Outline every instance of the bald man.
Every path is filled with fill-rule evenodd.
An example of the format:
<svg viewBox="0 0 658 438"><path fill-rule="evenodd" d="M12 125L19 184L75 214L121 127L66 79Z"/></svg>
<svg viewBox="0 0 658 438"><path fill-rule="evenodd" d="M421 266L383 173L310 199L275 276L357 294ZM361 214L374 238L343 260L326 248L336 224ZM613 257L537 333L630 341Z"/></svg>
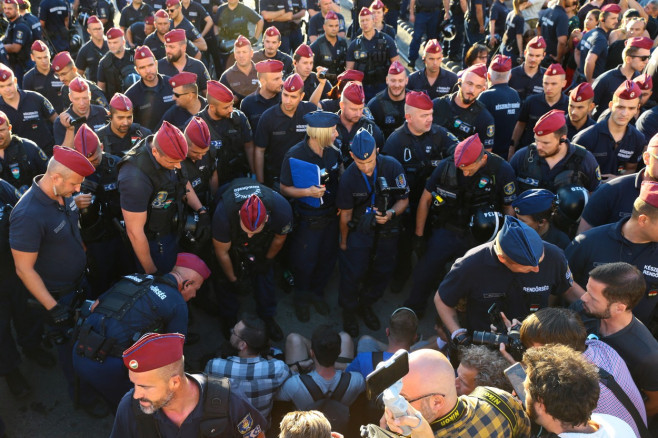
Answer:
<svg viewBox="0 0 658 438"><path fill-rule="evenodd" d="M428 426L435 437L488 437L492 436L525 437L530 435L530 422L521 403L506 391L491 387L478 387L469 395L457 396L454 369L448 359L441 353L435 350L423 349L409 354L409 373L402 379L403 385L401 394L411 405L410 413L417 411L422 415L423 421L411 415L393 420L388 409L385 416L389 429L400 434L399 424L409 425L412 429L411 438L428 437ZM512 413L510 421L503 412Z"/></svg>

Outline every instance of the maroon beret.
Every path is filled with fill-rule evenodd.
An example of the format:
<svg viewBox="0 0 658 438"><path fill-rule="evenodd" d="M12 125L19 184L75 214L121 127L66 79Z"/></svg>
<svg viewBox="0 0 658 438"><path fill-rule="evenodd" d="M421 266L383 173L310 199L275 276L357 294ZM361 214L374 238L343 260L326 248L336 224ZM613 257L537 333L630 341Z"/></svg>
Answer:
<svg viewBox="0 0 658 438"><path fill-rule="evenodd" d="M556 131L562 127L566 124L566 120L564 111L558 110L552 110L539 118L534 127L533 130L536 135L541 136L547 135Z"/></svg>
<svg viewBox="0 0 658 438"><path fill-rule="evenodd" d="M571 100L575 102L580 102L592 99L594 96L594 92L592 86L587 82L582 82L578 86L571 90L570 95Z"/></svg>
<svg viewBox="0 0 658 438"><path fill-rule="evenodd" d="M406 73L406 70L404 66L398 61L393 61L395 62L392 62L388 70L388 75L396 75L404 73Z"/></svg>
<svg viewBox="0 0 658 438"><path fill-rule="evenodd" d="M0 64L0 81L5 81L10 79L13 78L13 72L10 68L3 64Z"/></svg>
<svg viewBox="0 0 658 438"><path fill-rule="evenodd" d="M213 80L209 80L207 83L207 95L221 102L228 103L233 101L234 96L231 90L223 84L217 81Z"/></svg>
<svg viewBox="0 0 658 438"><path fill-rule="evenodd" d="M299 74L295 73L287 78L284 82L283 87L286 91L290 92L294 92L299 90L303 90L304 86L304 82Z"/></svg>
<svg viewBox="0 0 658 438"><path fill-rule="evenodd" d="M248 46L251 47L251 44L248 38L244 37L243 35L239 35L236 39L234 45L236 48Z"/></svg>
<svg viewBox="0 0 658 438"><path fill-rule="evenodd" d="M653 42L650 38L646 37L635 37L625 40L625 47L637 47L642 49L651 50L653 46Z"/></svg>
<svg viewBox="0 0 658 438"><path fill-rule="evenodd" d="M119 111L130 111L133 109L133 105L130 99L125 95L121 93L115 93L115 94L110 101L109 106Z"/></svg>
<svg viewBox="0 0 658 438"><path fill-rule="evenodd" d="M53 57L51 65L53 71L57 72L74 62L69 52L68 51L64 51L58 53Z"/></svg>
<svg viewBox="0 0 658 438"><path fill-rule="evenodd" d="M653 86L652 76L645 73L640 75L633 79L633 83L634 81L639 87L642 91L647 91L652 90Z"/></svg>
<svg viewBox="0 0 658 438"><path fill-rule="evenodd" d="M152 58L155 60L155 57L151 50L148 46L140 46L136 48L136 49L134 57L135 60L139 60L143 59Z"/></svg>
<svg viewBox="0 0 658 438"><path fill-rule="evenodd" d="M196 83L197 75L194 73L184 71L175 75L169 79L169 83L173 89L174 88L180 86Z"/></svg>
<svg viewBox="0 0 658 438"><path fill-rule="evenodd" d="M266 29L264 34L269 37L275 37L275 36L279 37L282 35L281 34L278 28L274 26L271 26Z"/></svg>
<svg viewBox="0 0 658 438"><path fill-rule="evenodd" d="M337 80L339 81L348 82L353 81L362 82L364 78L364 73L358 70L349 69L347 70L337 76Z"/></svg>
<svg viewBox="0 0 658 438"><path fill-rule="evenodd" d="M504 73L510 71L512 67L512 61L510 57L503 55L498 54L493 58L491 62L490 67L493 71Z"/></svg>
<svg viewBox="0 0 658 438"><path fill-rule="evenodd" d="M102 24L98 16L94 15L91 15L87 20L87 26L91 24Z"/></svg>
<svg viewBox="0 0 658 438"><path fill-rule="evenodd" d="M473 73L482 78L485 79L487 78L487 68L486 64L482 63L477 63L479 64L475 64L468 68L464 71L464 75L461 76L464 77L466 73Z"/></svg>
<svg viewBox="0 0 658 438"><path fill-rule="evenodd" d="M176 6L180 4L180 0L166 0L166 5L167 7L171 7Z"/></svg>
<svg viewBox="0 0 658 438"><path fill-rule="evenodd" d="M282 61L271 59L266 59L255 64L257 72L262 73L275 73L282 72L284 65Z"/></svg>
<svg viewBox="0 0 658 438"><path fill-rule="evenodd" d="M190 120L185 129L185 134L194 145L200 148L205 149L209 147L211 139L209 129L205 121L201 118L195 116Z"/></svg>
<svg viewBox="0 0 658 438"><path fill-rule="evenodd" d="M18 1L16 0L4 0L4 4L13 5L18 5Z"/></svg>
<svg viewBox="0 0 658 438"><path fill-rule="evenodd" d="M428 40L425 46L424 51L425 54L429 53L434 54L438 54L442 53L442 48L438 40L436 39L430 39L432 40Z"/></svg>
<svg viewBox="0 0 658 438"><path fill-rule="evenodd" d="M381 0L375 0L371 3L370 8L372 10L380 10L384 9L385 5L384 4Z"/></svg>
<svg viewBox="0 0 658 438"><path fill-rule="evenodd" d="M630 100L642 97L641 96L641 90L637 83L629 80L626 80L617 88L614 94L616 96L620 99L626 100Z"/></svg>
<svg viewBox="0 0 658 438"><path fill-rule="evenodd" d="M601 8L601 12L609 12L613 13L618 14L621 12L621 7L617 4L611 3L606 5Z"/></svg>
<svg viewBox="0 0 658 438"><path fill-rule="evenodd" d="M433 103L429 96L424 92L410 91L406 93L405 102L409 106L423 110L429 110L433 109Z"/></svg>
<svg viewBox="0 0 658 438"><path fill-rule="evenodd" d="M69 84L69 90L75 92L82 92L89 91L89 86L86 80L79 76L76 76Z"/></svg>
<svg viewBox="0 0 658 438"><path fill-rule="evenodd" d="M342 96L346 99L353 103L357 105L361 105L365 104L365 96L363 88L361 84L356 82L349 82L344 88L342 92Z"/></svg>
<svg viewBox="0 0 658 438"><path fill-rule="evenodd" d="M182 42L186 40L186 34L184 29L174 29L172 30L171 30L165 34L165 43L169 43Z"/></svg>
<svg viewBox="0 0 658 438"><path fill-rule="evenodd" d="M36 52L44 52L48 49L46 45L43 41L39 40L35 40L32 44L31 47L31 51Z"/></svg>
<svg viewBox="0 0 658 438"><path fill-rule="evenodd" d="M333 11L328 11L324 18L326 20L324 21L331 20L339 20L339 16Z"/></svg>
<svg viewBox="0 0 658 438"><path fill-rule="evenodd" d="M549 76L566 75L566 74L561 64L555 63L549 66L546 70L544 74L544 76Z"/></svg>
<svg viewBox="0 0 658 438"><path fill-rule="evenodd" d="M4 124L5 123L10 123L10 122L7 116L4 112L0 111L0 126Z"/></svg>
<svg viewBox="0 0 658 438"><path fill-rule="evenodd" d="M100 143L99 139L95 132L85 123L83 123L75 135L74 140L74 149L87 158L92 157L96 152Z"/></svg>
<svg viewBox="0 0 658 438"><path fill-rule="evenodd" d="M153 333L148 333L143 336L134 344L123 352L123 361L126 368L133 372L146 372L164 367L180 360L183 356L183 348L185 340L184 335L177 333L167 333L163 334Z"/></svg>
<svg viewBox="0 0 658 438"><path fill-rule="evenodd" d="M644 180L641 185L640 195L639 197L644 201L654 207L658 209L658 182L654 181L650 181Z"/></svg>
<svg viewBox="0 0 658 438"><path fill-rule="evenodd" d="M68 147L54 146L53 151L53 159L77 174L84 177L92 175L95 171L94 167L87 158L77 151Z"/></svg>
<svg viewBox="0 0 658 438"><path fill-rule="evenodd" d="M169 16L165 9L159 9L159 10L155 12L155 18L165 18L169 19Z"/></svg>
<svg viewBox="0 0 658 438"><path fill-rule="evenodd" d="M253 193L243 204L240 210L240 217L242 222L247 229L252 232L259 228L267 219L267 211L261 199Z"/></svg>
<svg viewBox="0 0 658 438"><path fill-rule="evenodd" d="M187 142L183 134L179 129L165 120L162 125L155 135L155 139L162 152L168 157L177 160L183 160L187 157L188 147Z"/></svg>
<svg viewBox="0 0 658 438"><path fill-rule="evenodd" d="M314 54L312 50L309 46L305 44L301 44L295 51L294 53L295 55L299 55L301 57L309 58L313 58Z"/></svg>
<svg viewBox="0 0 658 438"><path fill-rule="evenodd" d="M472 164L483 154L483 146L477 134L475 134L462 141L456 146L454 154L454 160L456 167L464 167Z"/></svg>
<svg viewBox="0 0 658 438"><path fill-rule="evenodd" d="M211 272L207 265L201 258L194 254L190 253L178 253L175 265L176 266L190 269L196 272L206 281L209 277Z"/></svg>
<svg viewBox="0 0 658 438"><path fill-rule="evenodd" d="M120 28L114 27L112 27L107 31L106 36L108 40L111 40L122 37L124 36L124 32Z"/></svg>
<svg viewBox="0 0 658 438"><path fill-rule="evenodd" d="M547 48L546 42L543 37L539 36L535 36L537 37L534 37L528 42L527 47L535 49L546 49L546 46Z"/></svg>
<svg viewBox="0 0 658 438"><path fill-rule="evenodd" d="M371 10L369 8L363 7L362 8L359 13L359 15L360 17L365 16L371 16L372 14Z"/></svg>
<svg viewBox="0 0 658 438"><path fill-rule="evenodd" d="M144 23L147 25L154 25L154 22L155 18L153 15L149 15L144 19Z"/></svg>

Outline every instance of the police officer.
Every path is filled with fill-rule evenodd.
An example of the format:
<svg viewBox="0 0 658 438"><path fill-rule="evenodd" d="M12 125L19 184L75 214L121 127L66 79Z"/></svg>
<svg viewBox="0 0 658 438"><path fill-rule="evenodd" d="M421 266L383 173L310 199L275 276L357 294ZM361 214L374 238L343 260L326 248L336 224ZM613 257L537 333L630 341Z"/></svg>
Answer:
<svg viewBox="0 0 658 438"><path fill-rule="evenodd" d="M450 335L453 344L459 346L471 344L471 335L467 332L476 330L488 331L490 327L487 311L496 302L508 318L512 317L521 320L528 314L554 303L562 295L569 301L575 301L580 295L574 286L568 264L561 250L553 245L542 241L537 232L514 217L506 216L504 224L495 239L471 249L465 256L457 260L441 283L434 299L437 310ZM466 311L466 323L464 327L459 321L456 307L459 299L467 297L470 301Z"/></svg>
<svg viewBox="0 0 658 438"><path fill-rule="evenodd" d="M241 111L233 108L234 96L229 89L219 82L215 81L208 81L208 106L197 115L205 121L209 129L211 140L211 147L217 150L217 165L218 185L223 185L239 177L245 177L249 172L253 172L254 166L253 162L254 146L252 138L252 132L246 117Z"/></svg>
<svg viewBox="0 0 658 438"><path fill-rule="evenodd" d="M0 111L0 162L2 170L0 176L5 182L9 182L18 190L21 195L28 190L34 177L41 174L45 173L47 165L48 159L45 154L35 143L28 139L22 138L12 134L12 126L6 114Z"/></svg>
<svg viewBox="0 0 658 438"><path fill-rule="evenodd" d="M382 150L382 154L392 156L403 166L410 190L409 199L410 208L404 212L401 218L401 237L398 246L398 257L396 271L391 284L391 290L398 293L411 272L412 237L415 227L414 223L418 204L426 181L441 159L452 155L457 139L443 127L432 124L433 105L431 99L424 92L407 92L405 100L405 123L390 135Z"/></svg>
<svg viewBox="0 0 658 438"><path fill-rule="evenodd" d="M243 99L240 104L240 109L247 117L252 128L256 128L263 112L273 106L280 104L281 100L281 92L283 84L283 62L276 60L265 60L256 64L259 86L257 90Z"/></svg>
<svg viewBox="0 0 658 438"><path fill-rule="evenodd" d="M221 194L213 216L212 232L214 250L223 273L217 285L220 316L225 333L236 323L239 308L238 291L253 288L255 292L258 316L265 321L269 338L275 341L283 340L283 333L274 318L276 311L276 299L274 287L273 270L274 259L284 245L287 235L291 231L293 218L291 207L287 200L271 189L250 179L238 177Z"/></svg>
<svg viewBox="0 0 658 438"><path fill-rule="evenodd" d="M206 99L198 94L198 87L196 81L196 74L187 72L182 72L170 78L169 83L172 87L174 94L175 105L169 108L163 116L162 121L167 121L182 130L187 126L187 124L192 117L206 107L207 103Z"/></svg>
<svg viewBox="0 0 658 438"><path fill-rule="evenodd" d="M623 62L617 68L607 71L596 78L593 84L593 88L595 93L594 100L596 107L592 115L595 120L607 109L614 93L619 86L626 80L632 80L642 72L646 66L650 57L653 45L653 41L647 37L634 37L626 40L623 55Z"/></svg>
<svg viewBox="0 0 658 438"><path fill-rule="evenodd" d="M607 180L623 174L633 173L637 167L637 162L647 142L643 134L638 131L630 122L637 111L639 106L641 91L639 87L635 82L627 80L616 90L611 103L611 112L608 118L575 135L573 141L589 150L595 157L599 164L603 179Z"/></svg>
<svg viewBox="0 0 658 438"><path fill-rule="evenodd" d="M42 148L47 155L52 155L52 148L55 143L52 131L52 123L57 119L57 113L49 101L38 93L31 91L19 90L12 71L4 65L0 63L0 110L6 114L14 129L13 133L17 136L31 140Z"/></svg>
<svg viewBox="0 0 658 438"><path fill-rule="evenodd" d="M570 184L581 186L592 192L598 188L601 177L598 165L592 153L577 144L572 144L566 137L567 130L564 112L559 110L552 110L541 117L534 128L535 142L521 149L515 153L510 162L517 176L517 184L522 192L529 189L544 188L556 193L559 188Z"/></svg>
<svg viewBox="0 0 658 438"><path fill-rule="evenodd" d="M121 11L119 23L120 28L124 31L136 22L143 22L146 17L153 14L154 12L152 7L141 0L134 0L124 8L118 7Z"/></svg>
<svg viewBox="0 0 658 438"><path fill-rule="evenodd" d="M483 64L477 64L465 70L458 84L458 91L433 100L434 107L433 122L445 128L461 141L476 133L482 139L485 149L489 150L493 149L495 132L494 119L481 102L477 100L480 94L487 88L487 67Z"/></svg>
<svg viewBox="0 0 658 438"><path fill-rule="evenodd" d="M290 148L304 139L306 128L306 124L303 119L304 115L317 109L316 105L302 100L304 96L304 82L298 74L294 74L284 81L281 100L281 104L268 109L264 112L259 121L254 136L254 143L256 147L254 155L254 169L258 181L276 189L281 170L284 155Z"/></svg>
<svg viewBox="0 0 658 438"><path fill-rule="evenodd" d="M263 31L264 22L262 17L254 10L246 6L238 0L231 0L221 4L214 15L214 21L217 33L219 58L221 65L216 66L216 71L218 78L228 65L225 64L233 48L233 45L239 35L250 35L249 23L255 26L254 37L255 42L259 39Z"/></svg>
<svg viewBox="0 0 658 438"><path fill-rule="evenodd" d="M532 143L533 133L533 129L539 118L548 112L554 109L564 112L568 111L568 97L561 91L566 85L566 73L560 64L552 64L546 69L543 79L543 93L538 94L531 96L524 100L519 117L514 129L508 155L511 157L518 148L528 145Z"/></svg>
<svg viewBox="0 0 658 438"><path fill-rule="evenodd" d="M377 331L380 327L379 319L371 307L383 294L391 278L396 261L396 251L399 232L399 217L409 205L408 196L409 190L403 168L394 158L377 154L376 141L366 129L360 128L351 144L350 154L353 160L341 177L336 201L336 205L340 210L340 249L339 253L340 275L339 304L343 310L343 329L353 337L358 337L359 327L357 317L357 311L369 329Z"/></svg>
<svg viewBox="0 0 658 438"><path fill-rule="evenodd" d="M397 48L394 40L389 36L375 29L371 10L363 7L359 13L359 21L363 34L352 41L347 49L346 69L355 69L364 72L363 85L366 99L369 100L385 88L385 78L391 63L399 59Z"/></svg>
<svg viewBox="0 0 658 438"><path fill-rule="evenodd" d="M132 24L125 32L125 38L127 43L129 47L134 48L137 46L143 45L147 34L148 36L155 31L154 15L146 17L144 22L137 22Z"/></svg>
<svg viewBox="0 0 658 438"><path fill-rule="evenodd" d="M190 0L183 0L181 3L181 11L184 17L192 23L206 43L207 49L205 54L204 62L209 68L210 64L210 57L212 57L212 61L215 66L220 65L221 63L218 53L217 39L215 33L213 20L210 14L202 4L198 2ZM216 67L214 71L219 71L223 67Z"/></svg>
<svg viewBox="0 0 658 438"><path fill-rule="evenodd" d="M513 208L517 218L535 230L544 241L552 244L564 250L571 243L571 239L563 232L553 225L552 220L556 211L556 206L557 198L555 194L545 189L529 189L520 194L512 203Z"/></svg>
<svg viewBox="0 0 658 438"><path fill-rule="evenodd" d="M337 81L337 76L345 70L347 49L347 40L339 35L339 30L340 17L334 11L328 11L325 17L323 26L324 34L315 39L310 46L314 54L314 65L317 67L323 67L327 69L325 75L329 81L333 83Z"/></svg>
<svg viewBox="0 0 658 438"><path fill-rule="evenodd" d="M190 438L216 433L220 436L230 438L242 438L246 436L264 438L267 421L238 391L230 391L230 383L226 380L215 383L209 382L205 376L184 373L183 345L186 339L181 333L163 334L149 333L143 337L123 354L123 362L128 371L128 376L135 386L124 397L119 406L111 435L112 438L141 438L145 436L157 435L167 438L177 437ZM179 401L182 415L165 401L170 397ZM180 416L180 424L185 426L179 428L170 420L170 416ZM147 382L152 382L158 388L174 388L160 391L147 387Z"/></svg>
<svg viewBox="0 0 658 438"><path fill-rule="evenodd" d="M375 122L381 129L385 138L389 137L391 133L403 124L405 117L405 105L406 87L408 83L407 72L403 65L397 60L390 65L386 79L386 88L373 97L368 103L368 107L372 115Z"/></svg>
<svg viewBox="0 0 658 438"><path fill-rule="evenodd" d="M184 71L197 74L197 84L199 89L199 93L204 96L206 95L206 83L210 78L209 74L205 66L202 62L187 55L186 51L187 41L184 30L180 29L174 29L165 34L165 49L166 57L158 61L158 69L162 74L170 77Z"/></svg>
<svg viewBox="0 0 658 438"><path fill-rule="evenodd" d="M119 178L118 182L121 206L127 233L140 266L145 273L167 272L175 264L179 227L182 221L183 202L187 203L191 209L199 214L208 214L194 192L189 181L185 181L179 171L182 161L187 157L188 147L183 132L165 121L155 135L147 137L124 156L119 164Z"/></svg>
<svg viewBox="0 0 658 438"><path fill-rule="evenodd" d="M69 395L73 395L73 382L71 368L71 347L66 338L66 333L73 325L73 311L85 300L85 280L86 256L78 225L79 213L75 202L71 195L79 190L84 178L94 173L94 168L88 160L75 150L56 146L45 174L35 178L30 189L24 194L11 213L9 239L18 276L31 294L48 312L51 338L55 340L61 365L68 383ZM81 403L86 412L93 416L105 416L110 411L87 391L80 391Z"/></svg>
<svg viewBox="0 0 658 438"><path fill-rule="evenodd" d="M126 95L133 104L134 118L136 122L150 130L154 130L157 126L165 112L174 104L173 90L166 77L158 72L158 64L155 57L151 51L147 46L141 46L136 49L135 54L135 68L142 79L133 85L126 91Z"/></svg>
<svg viewBox="0 0 658 438"><path fill-rule="evenodd" d="M427 181L419 201L415 224L414 246L419 256L419 260L413 273L414 285L405 305L423 314L426 307L427 298L435 288L445 265L454 258L460 257L470 248L484 241L490 240L498 229L494 221L493 229L487 232L492 235L480 237L469 229L473 216L481 213L486 217L497 218L499 212L512 213L511 204L517 193L512 167L500 157L485 150L476 134L457 144L453 157L446 158L439 163ZM431 235L425 244L423 237L426 229L431 229Z"/></svg>
<svg viewBox="0 0 658 438"><path fill-rule="evenodd" d="M509 85L517 91L522 101L524 101L530 95L542 93L543 91L542 83L545 70L540 64L545 57L547 44L543 37L538 36L531 39L526 46L524 53L523 63L511 70L511 75Z"/></svg>
<svg viewBox="0 0 658 438"><path fill-rule="evenodd" d="M46 98L57 109L62 110L61 90L63 83L55 74L51 68L50 59L50 52L47 46L41 40L37 40L32 43L31 50L31 58L35 63L35 67L29 70L25 75L23 79L23 89L37 92Z"/></svg>
<svg viewBox="0 0 658 438"><path fill-rule="evenodd" d="M197 29L185 16L182 11L182 6L180 0L167 0L166 3L167 11L171 20L172 30L184 30L186 39L191 42L202 52L207 51L207 45L205 40Z"/></svg>
<svg viewBox="0 0 658 438"><path fill-rule="evenodd" d="M213 205L213 196L216 192L218 188L217 155L217 149L212 145L210 132L206 123L202 118L196 116L191 118L185 129L184 133L188 143L188 152L187 157L181 164L181 171L185 177L189 180L198 198L204 206L209 206ZM199 233L200 229L206 226L209 234L210 222L210 215L200 215L197 227L197 236ZM201 223L207 221L207 224Z"/></svg>
<svg viewBox="0 0 658 438"><path fill-rule="evenodd" d="M352 158L350 154L351 144L357 132L362 128L368 131L375 139L378 148L384 147L384 137L380 129L371 118L364 116L365 100L365 96L363 88L360 83L354 82L349 82L343 90L340 98L339 109L340 122L337 126L338 136L334 144L341 150L344 165L347 166L352 162Z"/></svg>
<svg viewBox="0 0 658 438"><path fill-rule="evenodd" d="M438 40L432 39L427 41L425 45L422 59L424 64L424 68L414 72L409 76L408 83L408 89L416 91L425 91L432 100L450 93L458 80L457 75L450 71L441 67L443 56L442 48Z"/></svg>
<svg viewBox="0 0 658 438"><path fill-rule="evenodd" d="M594 92L591 85L587 82L583 82L569 92L569 99L567 121L567 138L571 140L578 133L597 123L589 116L594 108Z"/></svg>
<svg viewBox="0 0 658 438"><path fill-rule="evenodd" d="M580 76L576 80L579 82L585 81L592 83L594 79L600 76L605 70L608 48L608 36L611 31L617 27L619 14L621 10L620 6L616 4L609 4L602 7L598 26L590 31L582 38L574 52L574 56L579 59L578 66L578 73Z"/></svg>
<svg viewBox="0 0 658 438"><path fill-rule="evenodd" d="M295 314L300 322L306 322L310 320L309 304L313 304L317 312L322 315L328 315L330 309L324 298L324 291L332 274L338 255L338 220L336 202L339 180L342 169L340 153L331 147L336 134L335 127L339 120L339 115L322 111L315 111L305 115L304 119L307 123L307 138L290 149L284 157L281 172L281 193L285 196L293 199L296 218L294 229L290 236L289 245L292 272L295 279ZM314 168L319 169L320 177L315 180L304 178L304 171Z"/></svg>
<svg viewBox="0 0 658 438"><path fill-rule="evenodd" d="M312 71L314 66L313 61L314 55L309 46L305 44L301 44L295 51L293 57L293 62L294 68L293 72L299 74L304 82L304 94L308 101L314 103L319 103L321 99L327 98L328 93L331 89L331 84L326 80L325 72L319 75ZM318 68L318 73L324 72L325 68Z"/></svg>
<svg viewBox="0 0 658 438"><path fill-rule="evenodd" d="M31 12L31 3L27 0L21 0L18 5L21 16L24 19L31 31L32 37L32 41L38 40L42 40L42 30L39 18Z"/></svg>
<svg viewBox="0 0 658 438"><path fill-rule="evenodd" d="M340 102L343 91L351 81L361 84L364 76L363 72L356 70L346 70L337 76L337 81L328 94L328 99L321 100L319 105L323 110L331 112L338 112L340 109ZM364 114L368 117L370 117L369 110L366 106L361 113Z"/></svg>
<svg viewBox="0 0 658 438"><path fill-rule="evenodd" d="M280 45L281 52L287 55L291 53L290 36L290 28L288 22L293 19L294 13L292 9L292 2L288 2L280 0L264 0L260 5L260 9L259 10L264 20L277 30L279 34L279 40L280 44L277 44L277 49ZM267 30L264 34L267 35ZM270 57L274 55L271 53Z"/></svg>
<svg viewBox="0 0 658 438"><path fill-rule="evenodd" d="M59 52L53 57L51 67L57 76L63 84L60 91L60 97L62 106L62 110L66 109L71 103L69 96L69 85L74 79L78 78L85 82L91 93L91 103L101 106L107 107L108 102L103 91L99 88L97 84L82 77L78 72L74 62L69 52Z"/></svg>
<svg viewBox="0 0 658 438"><path fill-rule="evenodd" d="M494 141L493 152L502 157L507 157L514 126L519 118L521 105L521 101L517 92L508 85L512 63L511 58L503 55L496 55L492 60L487 74L490 88L479 95L478 99L492 115L496 126Z"/></svg>
<svg viewBox="0 0 658 438"><path fill-rule="evenodd" d="M153 53L156 59L161 59L166 57L165 42L165 36L170 30L171 26L171 22L167 13L165 10L161 9L156 12L154 17L155 31L145 37L143 45L148 46ZM188 55L197 59L201 59L201 54L197 48L188 39L185 50Z"/></svg>
<svg viewBox="0 0 658 438"><path fill-rule="evenodd" d="M553 6L549 8L545 15L541 17L540 22L539 33L544 37L547 44L545 65L549 65L555 63L561 64L565 55L568 50L567 41L569 34L569 18L565 10L565 0L559 0Z"/></svg>
<svg viewBox="0 0 658 438"><path fill-rule="evenodd" d="M112 27L106 34L109 51L102 57L98 65L97 78L97 82L100 89L105 93L106 97L111 98L117 92L125 92L131 85L137 81L137 77L134 64L135 52L133 48L126 47L124 33L120 28Z"/></svg>
<svg viewBox="0 0 658 438"><path fill-rule="evenodd" d="M409 22L413 24L413 36L409 46L408 59L410 68L414 71L418 56L422 38L426 33L428 41L438 37L439 15L442 4L440 0L410 0L409 11Z"/></svg>
<svg viewBox="0 0 658 438"><path fill-rule="evenodd" d="M230 89L235 96L235 103L237 104L246 96L257 90L258 84L257 72L253 61L252 60L254 55L250 40L240 34L234 44L234 49L235 63L231 67L226 69L221 75L220 82Z"/></svg>
<svg viewBox="0 0 658 438"><path fill-rule="evenodd" d="M103 145L104 152L116 156L121 157L145 137L151 135L151 131L137 123L133 123L133 105L129 98L121 93L116 93L110 102L110 121L100 129L96 131Z"/></svg>
<svg viewBox="0 0 658 438"><path fill-rule="evenodd" d="M345 20L342 14L334 11L332 9L336 4L331 0L319 0L320 11L309 18L307 33L309 44L311 44L316 41L319 37L326 33L325 23L329 15L329 19L338 21L337 25L338 25L337 31L333 33L333 37L339 36L340 38L344 39L346 35L346 29Z"/></svg>
<svg viewBox="0 0 658 438"><path fill-rule="evenodd" d="M121 358L122 352L143 335L151 331L186 334L188 329L188 314L186 302L195 296L197 291L211 273L206 264L196 255L188 253L179 253L172 271L159 277L141 274L126 275L113 285L94 302L89 313L76 329L77 337L74 341L73 366L78 376L102 395L111 407L117 406L126 392L130 389L131 384Z"/></svg>
<svg viewBox="0 0 658 438"><path fill-rule="evenodd" d="M282 46L283 39L281 31L275 26L269 26L263 34L263 49L256 51L253 56L253 61L255 64L264 60L273 59L281 61L284 65L284 76L287 76L292 73L293 67L293 60L289 54L289 50L285 51L280 50Z"/></svg>
<svg viewBox="0 0 658 438"><path fill-rule="evenodd" d="M50 40L56 52L69 51L69 19L71 12L71 7L69 2L64 0L42 0L39 6L39 18L44 37Z"/></svg>
<svg viewBox="0 0 658 438"><path fill-rule="evenodd" d="M93 130L99 129L106 124L109 113L104 107L97 105L91 104L91 93L86 81L80 77L76 77L69 85L69 97L71 104L55 121L53 127L55 142L64 146L72 147L75 134L83 123L87 123Z"/></svg>
<svg viewBox="0 0 658 438"><path fill-rule="evenodd" d="M19 86L22 86L23 77L26 71L34 65L30 59L30 49L32 42L32 32L29 26L26 22L20 15L17 0L3 0L3 11L5 16L9 21L9 25L2 40L9 59L10 65L18 82Z"/></svg>

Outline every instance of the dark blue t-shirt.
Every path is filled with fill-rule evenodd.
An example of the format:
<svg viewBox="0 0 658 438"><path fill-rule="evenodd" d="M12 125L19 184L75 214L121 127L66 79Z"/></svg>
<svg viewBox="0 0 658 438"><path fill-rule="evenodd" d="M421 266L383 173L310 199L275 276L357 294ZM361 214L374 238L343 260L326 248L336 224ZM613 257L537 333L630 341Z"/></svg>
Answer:
<svg viewBox="0 0 658 438"><path fill-rule="evenodd" d="M497 154L503 157L507 156L514 127L519 118L521 106L521 100L517 92L506 84L496 84L491 87L480 94L478 100L483 103L494 119L495 125L494 143L492 151Z"/></svg>

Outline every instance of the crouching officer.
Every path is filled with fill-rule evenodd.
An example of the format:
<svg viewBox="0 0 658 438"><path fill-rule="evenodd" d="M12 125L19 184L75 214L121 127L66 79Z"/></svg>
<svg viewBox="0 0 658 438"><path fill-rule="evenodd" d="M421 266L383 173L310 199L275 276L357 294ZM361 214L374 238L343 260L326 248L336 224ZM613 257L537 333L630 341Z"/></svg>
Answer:
<svg viewBox="0 0 658 438"><path fill-rule="evenodd" d="M341 178L336 203L340 211L340 249L339 256L341 277L340 282L339 303L343 310L343 329L353 337L358 336L359 327L356 313L359 312L367 327L374 331L380 329L380 322L371 305L382 296L391 278L395 266L399 231L399 216L407 209L409 191L403 169L399 162L393 158L377 154L375 139L363 128L357 132L352 142L350 154L354 161L346 170Z"/></svg>
<svg viewBox="0 0 658 438"><path fill-rule="evenodd" d="M281 173L281 191L284 196L294 199L296 218L295 228L290 237L289 250L291 258L291 266L295 280L295 314L302 323L310 320L309 303L313 303L319 314L328 315L330 306L324 301L324 290L330 278L338 256L338 218L335 204L339 180L342 169L340 151L332 145L336 135L336 127L340 119L337 114L321 111L315 111L304 116L307 126L307 138L290 149L284 157ZM308 172L316 176L309 179Z"/></svg>
<svg viewBox="0 0 658 438"><path fill-rule="evenodd" d="M184 335L177 333L156 334L148 333L123 353L123 362L128 371L128 376L134 387L121 399L110 438L141 438L158 436L164 438L194 438L204 436L219 436L227 438L242 438L246 437L265 438L266 420L243 396L230 390L230 382L226 379L214 379L210 376L185 374L183 353ZM177 418L174 423L171 418Z"/></svg>
<svg viewBox="0 0 658 438"><path fill-rule="evenodd" d="M179 170L188 152L188 145L182 132L177 128L165 121L155 135L149 136L128 152L120 162L118 179L121 207L127 233L139 265L144 272L149 274L168 272L174 265L178 248L178 233L182 224L183 202L187 203L192 210L201 214L206 214L189 181L185 181Z"/></svg>
<svg viewBox="0 0 658 438"><path fill-rule="evenodd" d="M450 260L461 256L470 248L480 243L471 232L470 226L473 216L482 211L484 216L494 218L491 234L482 240L487 241L497 230L495 219L498 213L514 214L511 204L516 197L515 175L510 165L498 155L485 151L478 135L476 134L457 144L454 155L441 161L428 180L418 205L415 228L414 245L420 257L413 274L414 282L410 295L404 305L423 315L427 299L436 286L444 267ZM427 242L426 251L423 238L430 217L431 236Z"/></svg>
<svg viewBox="0 0 658 438"><path fill-rule="evenodd" d="M74 346L73 365L75 371L80 378L99 392L114 409L131 386L121 358L123 350L129 347L144 334L153 331L188 333L188 315L186 302L195 296L197 291L211 273L206 264L197 256L189 253L179 253L174 267L171 272L160 277L142 274L126 275L98 298L91 306L90 313L77 326Z"/></svg>
<svg viewBox="0 0 658 438"><path fill-rule="evenodd" d="M220 316L225 334L237 321L239 306L237 291L254 287L259 317L265 321L269 338L275 341L283 340L283 333L274 318L276 307L275 286L273 276L274 259L284 245L287 235L292 229L293 216L291 207L287 200L271 189L248 178L237 178L221 194L213 216L212 226L213 244L218 262L222 269L225 278L217 285Z"/></svg>

